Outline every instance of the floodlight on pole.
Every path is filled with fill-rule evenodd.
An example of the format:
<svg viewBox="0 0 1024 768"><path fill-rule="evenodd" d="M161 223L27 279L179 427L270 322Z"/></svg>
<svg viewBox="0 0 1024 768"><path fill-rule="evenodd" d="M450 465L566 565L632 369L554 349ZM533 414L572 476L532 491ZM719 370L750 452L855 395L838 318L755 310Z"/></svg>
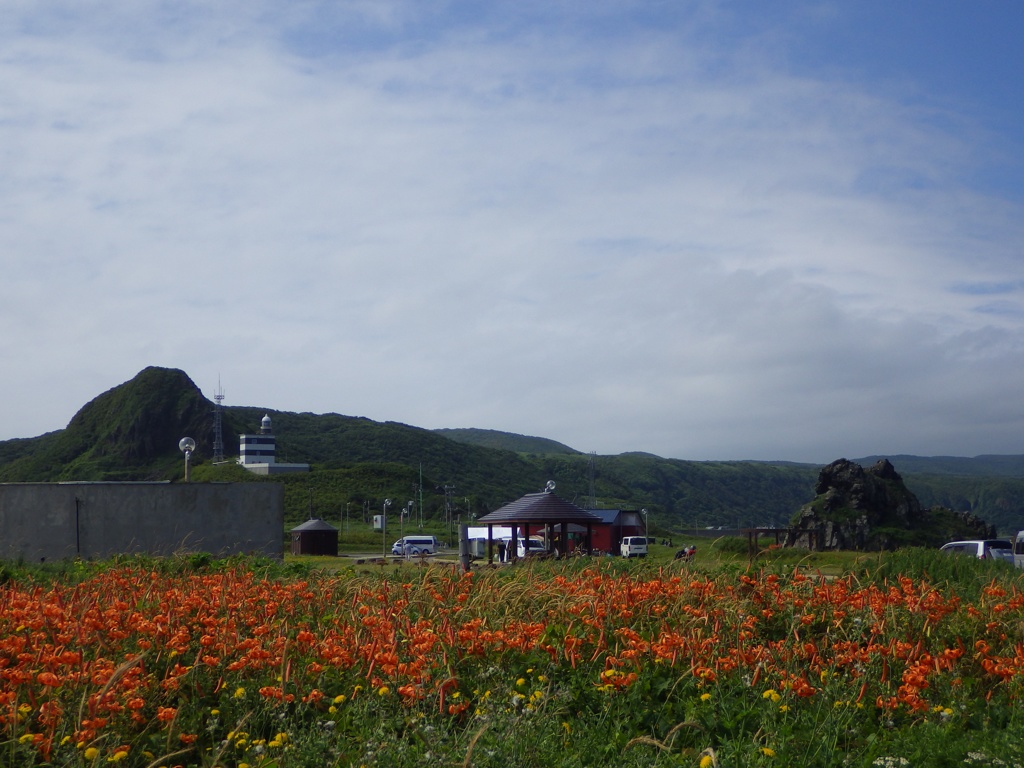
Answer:
<svg viewBox="0 0 1024 768"><path fill-rule="evenodd" d="M192 453L197 445L192 437L183 437L179 442L178 446L180 451L184 454L185 464L185 482L190 482L190 462Z"/></svg>

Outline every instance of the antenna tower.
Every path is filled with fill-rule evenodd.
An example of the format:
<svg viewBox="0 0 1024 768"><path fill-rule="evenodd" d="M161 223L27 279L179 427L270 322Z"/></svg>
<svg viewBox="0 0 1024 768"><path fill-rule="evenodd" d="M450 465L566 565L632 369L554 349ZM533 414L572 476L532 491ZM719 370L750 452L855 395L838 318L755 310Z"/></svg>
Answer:
<svg viewBox="0 0 1024 768"><path fill-rule="evenodd" d="M224 448L222 428L222 404L225 396L220 383L220 379L218 376L218 387L214 397L215 401L214 412L214 424L213 463L219 463L224 462Z"/></svg>

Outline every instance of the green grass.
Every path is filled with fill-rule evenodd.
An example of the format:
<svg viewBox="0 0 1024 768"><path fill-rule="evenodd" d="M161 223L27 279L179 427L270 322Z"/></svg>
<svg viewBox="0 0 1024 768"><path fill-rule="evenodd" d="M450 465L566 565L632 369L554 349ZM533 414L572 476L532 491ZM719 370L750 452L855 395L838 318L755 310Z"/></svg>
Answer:
<svg viewBox="0 0 1024 768"><path fill-rule="evenodd" d="M202 614L188 649L171 657L159 646L147 649L137 686L179 668L181 685L147 694L178 709L174 723L137 726L122 717L125 730L82 744L61 741L50 764L92 768L117 762L126 767L267 768L378 766L770 766L1024 765L1024 685L1018 677L1000 681L982 666L976 642L1012 656L1024 637L1021 574L1009 567L917 549L871 555L766 549L749 559L744 540L721 539L700 544L693 563L672 560L675 548L655 544L648 559L576 558L489 568L477 564L475 579L464 579L453 558L359 566L353 558L218 559L202 554L4 566L0 578L17 593L1 609L0 669L33 663L48 651L28 652L28 642L51 641L56 632L29 614L51 587L69 587L58 600L44 600L50 616L95 584L138 584L140 592L113 596L96 589L89 621L110 620L116 630L89 652L134 659L120 620L134 610L172 613L159 584L196 586L188 598ZM39 727L33 719L40 698L61 696L70 734L80 707L93 707L102 676L80 694L38 687L33 674L7 720L10 738L0 745L0 765L34 767L41 765L26 736ZM220 650L226 660L203 662L205 634L248 635L243 615L256 616L281 642L265 646L281 657L267 669L233 672L222 665L236 654L230 645ZM434 666L422 700L404 701L397 693L402 675L378 671L388 642L406 659L413 633L437 644L421 657ZM318 635L369 632L363 664L316 669L326 658L305 648L299 632ZM267 582L276 599L201 603L221 574L236 586L250 573ZM706 671L656 661L649 646L665 628L687 631L679 652L714 659ZM886 709L875 702L896 695L914 660L925 663L927 707ZM521 647L490 640L480 652L469 650L473 632L496 632L510 626L537 627L536 644ZM286 684L299 698L314 685L326 699L282 703L257 692ZM197 746L178 758L158 760L181 747L177 734L195 734ZM955 666L939 674L940 653L960 647L964 652ZM837 662L842 641L859 646L863 661ZM801 679L816 689L804 698L781 684ZM842 600L844 593L867 589L878 603ZM634 670L638 679L618 689L607 681ZM109 611L112 602L137 600L139 605ZM284 587L297 589L302 599L287 603ZM583 654L570 658L571 639L582 642ZM127 757L116 758L121 743L129 747Z"/></svg>

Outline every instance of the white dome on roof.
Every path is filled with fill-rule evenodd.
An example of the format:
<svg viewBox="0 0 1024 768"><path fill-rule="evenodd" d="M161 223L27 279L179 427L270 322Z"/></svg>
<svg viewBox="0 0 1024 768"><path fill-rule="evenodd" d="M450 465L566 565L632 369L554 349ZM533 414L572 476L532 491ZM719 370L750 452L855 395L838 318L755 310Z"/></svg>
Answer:
<svg viewBox="0 0 1024 768"><path fill-rule="evenodd" d="M264 415L261 421L261 432L270 433L272 425L271 419L268 415Z"/></svg>

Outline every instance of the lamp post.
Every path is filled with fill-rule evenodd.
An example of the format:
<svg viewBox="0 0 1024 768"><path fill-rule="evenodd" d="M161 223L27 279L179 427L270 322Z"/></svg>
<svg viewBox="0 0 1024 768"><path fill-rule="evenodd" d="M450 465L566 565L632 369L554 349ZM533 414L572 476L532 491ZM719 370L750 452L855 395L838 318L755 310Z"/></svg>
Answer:
<svg viewBox="0 0 1024 768"><path fill-rule="evenodd" d="M179 442L178 446L180 451L184 454L185 466L185 473L184 478L185 482L190 482L190 462L192 453L196 446L195 440L190 437L183 437Z"/></svg>
<svg viewBox="0 0 1024 768"><path fill-rule="evenodd" d="M386 558L386 519L387 511L391 504L391 498L386 498L383 503L382 526L382 557Z"/></svg>
<svg viewBox="0 0 1024 768"><path fill-rule="evenodd" d="M404 522L405 518L411 515L414 502L410 500L405 508L402 509L400 513L400 538L402 541L402 546L403 556L407 557L406 549L404 539Z"/></svg>
<svg viewBox="0 0 1024 768"><path fill-rule="evenodd" d="M644 521L644 531L645 541L648 537L648 512L646 508L642 508L641 511Z"/></svg>

